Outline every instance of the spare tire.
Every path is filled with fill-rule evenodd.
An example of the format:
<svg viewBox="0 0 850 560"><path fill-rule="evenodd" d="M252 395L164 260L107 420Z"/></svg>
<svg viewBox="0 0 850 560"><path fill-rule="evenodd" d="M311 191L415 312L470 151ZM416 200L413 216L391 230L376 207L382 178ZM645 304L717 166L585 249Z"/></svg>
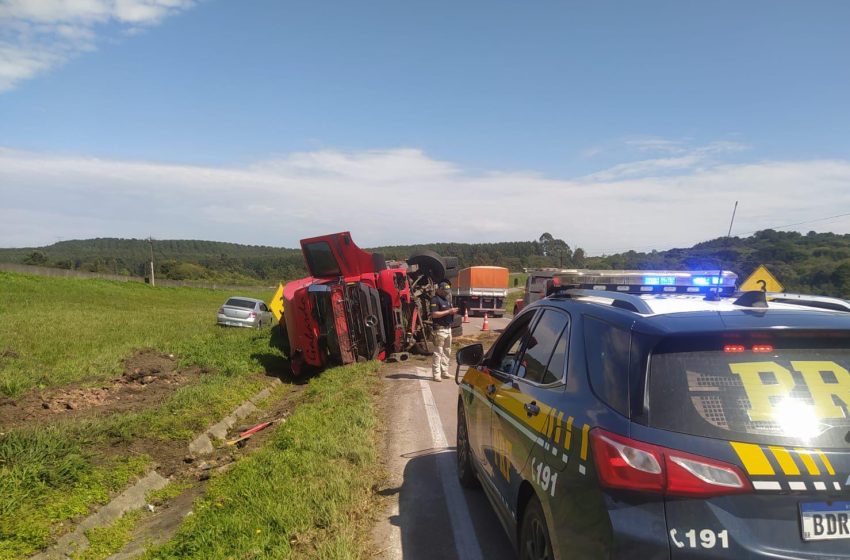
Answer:
<svg viewBox="0 0 850 560"><path fill-rule="evenodd" d="M443 258L435 252L428 250L423 250L410 256L407 261L408 265L412 266L417 265L418 270L409 274L415 276L425 276L435 283L446 278L446 267Z"/></svg>

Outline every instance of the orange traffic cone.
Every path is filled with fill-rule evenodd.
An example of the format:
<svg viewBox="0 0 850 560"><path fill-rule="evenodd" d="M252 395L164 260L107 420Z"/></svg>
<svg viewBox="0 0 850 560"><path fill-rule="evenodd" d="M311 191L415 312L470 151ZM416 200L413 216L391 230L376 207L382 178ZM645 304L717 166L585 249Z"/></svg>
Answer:
<svg viewBox="0 0 850 560"><path fill-rule="evenodd" d="M468 314L468 309L465 308L464 311L462 322L463 323L465 324L470 322Z"/></svg>
<svg viewBox="0 0 850 560"><path fill-rule="evenodd" d="M485 311L481 331L489 331L489 326L488 317Z"/></svg>

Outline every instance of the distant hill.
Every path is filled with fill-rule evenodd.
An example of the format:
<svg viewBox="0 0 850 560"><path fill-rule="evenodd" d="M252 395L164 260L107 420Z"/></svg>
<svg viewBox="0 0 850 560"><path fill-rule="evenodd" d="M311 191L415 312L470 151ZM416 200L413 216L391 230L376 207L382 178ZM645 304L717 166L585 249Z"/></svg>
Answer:
<svg viewBox="0 0 850 560"><path fill-rule="evenodd" d="M496 265L518 270L528 267L557 266L614 269L702 269L723 268L737 273L743 279L760 264L765 264L789 290L850 298L850 235L810 232L806 234L765 230L745 238L720 238L696 244L692 247L644 253L632 251L599 257L586 257L582 248L571 249L564 241L545 234L539 240L495 243L437 243L424 245L375 247L369 250L383 253L387 258L402 260L418 250L430 249L444 256L458 256L461 266ZM179 280L206 280L238 284L285 280L304 276L306 272L300 250L197 240L156 240L153 244L157 277ZM49 246L18 249L0 249L0 261L115 274L143 276L150 258L150 246L147 240L99 238L87 240L62 241Z"/></svg>
<svg viewBox="0 0 850 560"><path fill-rule="evenodd" d="M196 240L153 240L153 257L158 277L179 280L206 280L239 284L256 284L256 280L275 280L302 276L305 270L300 250ZM62 241L49 246L17 249L0 249L0 262L11 262L103 273L145 277L151 256L151 246L147 240L108 238Z"/></svg>

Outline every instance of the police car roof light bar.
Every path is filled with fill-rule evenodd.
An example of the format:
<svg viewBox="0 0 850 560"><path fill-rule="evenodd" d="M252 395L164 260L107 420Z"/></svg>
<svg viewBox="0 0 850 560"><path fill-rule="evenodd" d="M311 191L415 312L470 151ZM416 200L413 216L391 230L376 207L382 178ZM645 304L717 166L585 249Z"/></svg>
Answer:
<svg viewBox="0 0 850 560"><path fill-rule="evenodd" d="M580 288L640 294L687 294L694 295L701 294L727 296L734 294L737 278L737 274L727 271L688 271L601 270L581 269L564 270L553 277L549 284L549 293L559 286L563 288Z"/></svg>

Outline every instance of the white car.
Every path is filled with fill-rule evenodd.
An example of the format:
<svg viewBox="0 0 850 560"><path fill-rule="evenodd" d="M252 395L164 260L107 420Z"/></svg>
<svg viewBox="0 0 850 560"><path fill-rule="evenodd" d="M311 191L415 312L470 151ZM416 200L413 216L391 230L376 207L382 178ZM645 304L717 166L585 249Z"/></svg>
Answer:
<svg viewBox="0 0 850 560"><path fill-rule="evenodd" d="M262 301L257 299L245 297L231 297L224 303L218 311L217 318L217 324L224 326L231 326L255 328L260 328L271 325L274 321L274 317L266 304Z"/></svg>

